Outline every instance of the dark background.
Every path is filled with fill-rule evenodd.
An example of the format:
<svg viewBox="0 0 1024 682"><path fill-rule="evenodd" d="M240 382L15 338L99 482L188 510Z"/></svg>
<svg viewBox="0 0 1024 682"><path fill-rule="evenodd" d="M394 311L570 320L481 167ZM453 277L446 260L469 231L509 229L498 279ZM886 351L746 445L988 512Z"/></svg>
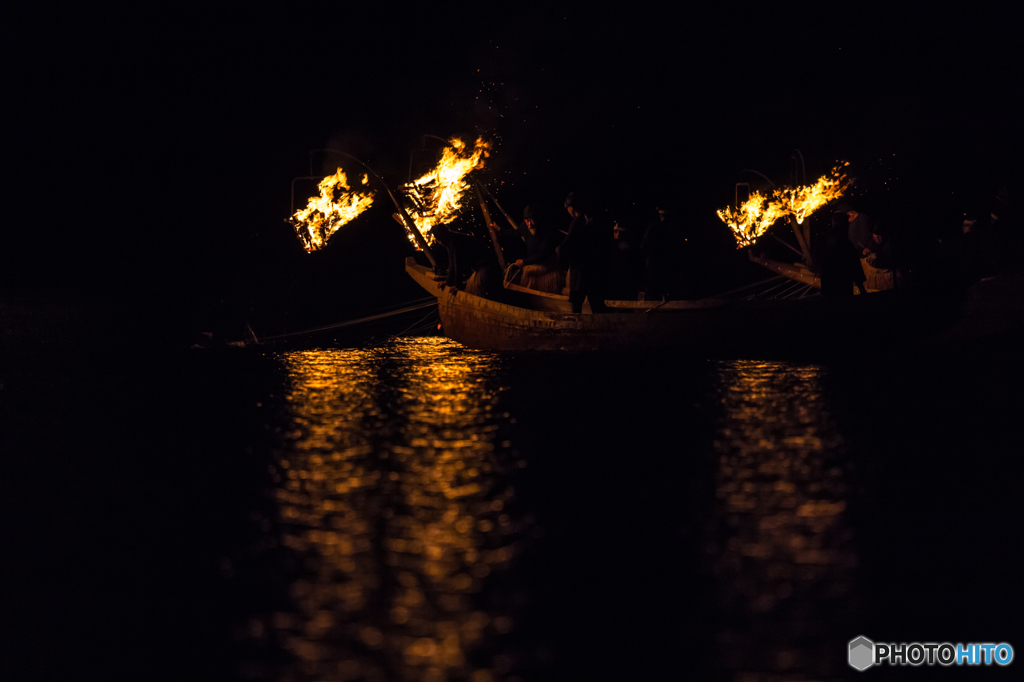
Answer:
<svg viewBox="0 0 1024 682"><path fill-rule="evenodd" d="M813 179L841 158L851 161L876 219L909 222L928 230L954 229L967 205L983 208L999 184L1020 179L1021 37L1007 9L923 13L909 10L692 8L628 6L582 9L466 6L358 7L340 6L225 9L99 9L54 5L3 10L5 190L0 295L71 291L118 297L184 334L242 317L265 329L283 329L310 320L336 320L374 306L422 295L402 273L402 259L413 252L381 196L369 213L346 226L321 253L305 254L288 225L290 181L310 172L309 150L335 145L364 159L394 185L408 180L409 153L421 145L421 135L487 135L496 145L483 177L517 217L526 202L540 201L560 220L561 200L569 190L587 191L621 222L642 231L658 202L674 202L688 226L718 236L715 258L742 273L742 258L713 212L731 202L742 169L755 168L781 183L789 180L791 151L799 147ZM315 174L334 169L319 156L312 161Z"/></svg>
<svg viewBox="0 0 1024 682"><path fill-rule="evenodd" d="M102 9L39 4L30 10L7 3L0 12L3 192L0 208L0 428L3 579L0 668L23 662L41 678L44 671L132 679L229 678L236 652L224 646L224 632L268 590L263 582L228 590L214 574L221 551L248 543L276 440L259 405L278 380L273 363L253 355L152 354L158 338L185 346L203 330L238 339L245 319L260 333L337 320L424 294L402 273L402 259L414 252L383 201L338 233L324 251L306 255L288 224L291 178L310 173L308 150L336 144L363 158L394 185L407 179L409 155L424 135L490 135L496 146L483 175L510 212L540 200L556 219L564 193L584 188L625 225L642 229L659 201L675 201L687 226L725 237L711 258L738 278L749 274L713 211L729 203L746 167L786 182L793 148L803 151L812 178L847 158L863 179L862 196L874 217L925 231L955 230L963 211L987 205L999 183L1019 181L1022 145L1019 23L1010 11L972 9L966 13L842 10L642 8L568 10L473 6L402 8ZM1012 586L1020 548L1008 519L1020 518L1016 471L1019 366L1007 352L988 365L924 358L833 370L830 397L859 468L851 522L865 562L860 592L875 600L858 631L881 640L955 638L1015 643L1021 590ZM531 409L518 436L560 455L578 433L595 449L667 451L686 422L673 410L701 399L693 374L573 362L528 359L510 366L510 377L555 378L555 386L595 385L566 418L559 411L562 392L536 388L512 399ZM648 504L671 511L681 500L648 492L652 475L638 457L633 470L583 469L590 480L627 482L623 498L586 499L573 462L552 457L532 478L548 519L559 518L560 489L575 490L565 504L598 502L597 519L613 517L621 500L623 529L648 524L610 574L684 563L657 555L653 534L680 548L672 512L651 521ZM554 593L577 582L577 544L556 545L536 566L562 568L536 581ZM555 617L549 627L575 651L590 652L603 620L574 631ZM652 619L627 640L663 654L665 633ZM656 578L606 617L631 616L634 604L656 603ZM151 344L119 344L108 330L144 332ZM634 377L607 402L608 377ZM562 419L582 426L545 441ZM32 316L54 310L52 328ZM654 472L662 492L674 478ZM669 385L683 387L676 397L663 401ZM687 621L703 632L700 609ZM595 657L590 668L616 670Z"/></svg>

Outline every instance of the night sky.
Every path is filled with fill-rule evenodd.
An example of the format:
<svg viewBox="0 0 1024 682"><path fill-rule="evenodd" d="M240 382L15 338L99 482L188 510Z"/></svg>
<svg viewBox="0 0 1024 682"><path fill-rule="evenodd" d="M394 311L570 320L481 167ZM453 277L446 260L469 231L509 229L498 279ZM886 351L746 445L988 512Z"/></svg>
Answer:
<svg viewBox="0 0 1024 682"><path fill-rule="evenodd" d="M291 178L309 173L309 151L332 144L364 159L394 185L408 180L409 155L425 135L487 135L496 145L483 178L517 217L526 202L542 202L561 220L561 199L569 190L586 191L617 219L641 230L658 202L674 202L686 224L715 231L714 210L730 202L742 168L754 169L787 182L792 149L802 150L810 177L826 171L836 159L849 159L874 193L876 218L917 222L940 229L1021 173L1022 50L1012 13L974 9L938 14L907 10L812 9L799 16L791 9L620 4L613 8L544 9L476 4L442 7L339 3L329 7L97 10L83 6L4 7L2 19L5 189L0 293L88 291L144 296L157 308L193 312L224 301L268 323L308 285L320 290L335 316L364 307L341 294L371 287L382 302L420 295L401 272L402 259L413 252L382 202L337 234L323 253L306 255L286 223ZM313 172L331 171L317 157Z"/></svg>

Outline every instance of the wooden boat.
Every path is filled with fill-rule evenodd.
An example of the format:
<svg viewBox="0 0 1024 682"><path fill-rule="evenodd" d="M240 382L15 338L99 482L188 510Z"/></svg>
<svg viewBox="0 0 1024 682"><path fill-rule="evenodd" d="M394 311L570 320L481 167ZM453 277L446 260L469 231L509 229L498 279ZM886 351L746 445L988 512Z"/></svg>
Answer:
<svg viewBox="0 0 1024 682"><path fill-rule="evenodd" d="M740 296L711 298L693 301L652 302L638 301L608 301L611 312L594 315L587 304L579 314L570 313L568 297L527 290L511 284L503 301L492 300L451 287L439 289L430 269L409 258L406 262L406 272L428 291L438 297L439 312L445 335L471 348L498 350L660 350L675 349L706 350L736 345L736 341L755 334L766 339L784 329L795 334L813 317L809 312L822 306L821 296L753 301Z"/></svg>
<svg viewBox="0 0 1024 682"><path fill-rule="evenodd" d="M488 350L649 351L665 350L710 353L797 351L861 344L952 341L1024 328L1024 273L981 282L960 296L921 296L889 291L854 297L840 308L824 300L817 291L819 284L813 274L798 266L764 260L763 266L780 274L763 282L712 298L690 301L608 301L611 312L600 314L570 312L567 296L534 291L509 284L501 300L491 300L454 287L439 288L431 269L408 257L405 271L436 299L445 335L469 347Z"/></svg>

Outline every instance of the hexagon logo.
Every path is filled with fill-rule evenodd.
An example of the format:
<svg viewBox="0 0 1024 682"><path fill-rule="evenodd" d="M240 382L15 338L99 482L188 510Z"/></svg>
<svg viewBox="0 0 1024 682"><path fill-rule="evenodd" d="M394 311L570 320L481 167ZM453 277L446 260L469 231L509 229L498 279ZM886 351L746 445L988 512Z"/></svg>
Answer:
<svg viewBox="0 0 1024 682"><path fill-rule="evenodd" d="M849 642L848 661L850 666L859 671L863 671L873 665L874 651L874 643L862 635Z"/></svg>

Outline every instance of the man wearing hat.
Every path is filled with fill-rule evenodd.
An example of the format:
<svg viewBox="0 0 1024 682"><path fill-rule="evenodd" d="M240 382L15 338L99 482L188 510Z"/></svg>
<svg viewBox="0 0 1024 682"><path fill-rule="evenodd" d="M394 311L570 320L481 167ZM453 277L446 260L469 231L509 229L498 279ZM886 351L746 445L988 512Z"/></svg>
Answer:
<svg viewBox="0 0 1024 682"><path fill-rule="evenodd" d="M856 248L858 253L864 256L871 252L872 236L876 230L874 222L870 217L855 210L849 203L841 203L834 208L834 214L845 213L849 220L848 239Z"/></svg>
<svg viewBox="0 0 1024 682"><path fill-rule="evenodd" d="M524 287L550 293L561 294L564 284L564 276L559 272L556 250L561 235L546 224L544 220L539 220L539 211L535 203L524 208L524 219L515 230L527 246L525 256L514 261L514 265L521 268L518 283Z"/></svg>
<svg viewBox="0 0 1024 682"><path fill-rule="evenodd" d="M526 206L523 213L524 219L517 228L517 232L526 244L526 257L515 260L515 265L521 267L531 265L554 266L556 242L554 232L541 222L538 221L538 208L534 203Z"/></svg>

